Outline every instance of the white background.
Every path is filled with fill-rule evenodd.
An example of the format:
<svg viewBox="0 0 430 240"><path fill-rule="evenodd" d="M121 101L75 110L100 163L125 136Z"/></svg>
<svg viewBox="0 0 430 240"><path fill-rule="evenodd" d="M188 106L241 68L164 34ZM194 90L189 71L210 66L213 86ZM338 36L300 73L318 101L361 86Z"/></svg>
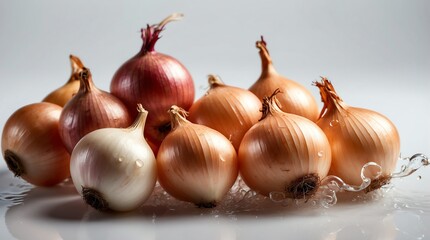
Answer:
<svg viewBox="0 0 430 240"><path fill-rule="evenodd" d="M175 1L108 1L0 0L0 97L1 101L0 126L3 126L8 117L21 106L39 101L52 90L65 83L70 74L69 54L77 55L92 71L95 83L101 89L108 90L112 75L121 64L139 51L141 45L140 28L158 22L173 12L185 13L183 21L170 23L156 46L156 50L177 58L189 69L195 81L197 98L206 91L206 76L211 73L218 74L226 84L247 88L259 77L261 69L259 56L255 44L260 35L264 36L278 72L305 85L319 99L317 89L310 84L321 76L326 76L331 80L344 101L350 105L376 110L390 118L398 128L402 144L402 156L409 156L417 152L430 153L430 2L425 0L371 0L349 1L342 0L272 1L199 1L195 0ZM421 171L423 179L418 183L414 177L401 181L407 190L412 186L426 196L430 194L428 187L430 176L429 168ZM240 219L231 230L238 240L245 235L236 234L252 224ZM339 216L346 219L357 213L351 210L353 214L340 211ZM161 224L154 231L169 231L168 225ZM303 216L298 212L288 221L303 220ZM168 223L183 222L183 218L171 217ZM288 230L287 226L278 231L268 231L264 236ZM280 224L278 220L266 216L266 221ZM2 174L10 181L12 175ZM391 216L398 216L399 212L393 211ZM408 238L400 234L396 238ZM185 224L184 229L193 229ZM3 161L0 168L5 169ZM258 237L258 228L254 228Z"/></svg>

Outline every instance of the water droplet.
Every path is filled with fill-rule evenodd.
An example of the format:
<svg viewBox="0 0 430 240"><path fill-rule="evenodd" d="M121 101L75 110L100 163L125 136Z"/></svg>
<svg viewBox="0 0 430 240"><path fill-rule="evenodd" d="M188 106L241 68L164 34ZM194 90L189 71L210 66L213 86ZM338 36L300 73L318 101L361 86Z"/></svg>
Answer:
<svg viewBox="0 0 430 240"><path fill-rule="evenodd" d="M270 200L271 200L276 203L278 203L284 201L286 198L285 194L282 192L270 192L269 195Z"/></svg>
<svg viewBox="0 0 430 240"><path fill-rule="evenodd" d="M417 177L417 180L421 180L422 178L419 174Z"/></svg>
<svg viewBox="0 0 430 240"><path fill-rule="evenodd" d="M139 159L138 158L135 162L136 166L140 168L145 164Z"/></svg>
<svg viewBox="0 0 430 240"><path fill-rule="evenodd" d="M324 151L319 151L318 153L318 157L321 158L324 156Z"/></svg>
<svg viewBox="0 0 430 240"><path fill-rule="evenodd" d="M339 125L339 120L335 119L331 120L333 121L330 121L329 125L332 127L334 127L338 125Z"/></svg>

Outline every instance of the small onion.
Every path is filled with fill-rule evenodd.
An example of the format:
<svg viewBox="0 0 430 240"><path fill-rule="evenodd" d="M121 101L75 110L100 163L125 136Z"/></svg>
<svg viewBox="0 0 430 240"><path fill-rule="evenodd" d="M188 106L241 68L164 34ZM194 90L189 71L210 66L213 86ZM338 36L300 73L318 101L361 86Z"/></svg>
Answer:
<svg viewBox="0 0 430 240"><path fill-rule="evenodd" d="M86 67L79 73L80 83L80 88L78 92L65 106L61 114L60 121L60 135L68 151L71 152L76 144L83 136L92 131L97 129L109 127L119 128L129 126L132 120L129 115L126 108L120 100L107 92L98 89L93 83L91 73Z"/></svg>
<svg viewBox="0 0 430 240"><path fill-rule="evenodd" d="M381 166L382 170L381 176L377 179L373 179L371 184L365 191L377 189L389 182L391 173L394 171L400 154L400 138L397 130L394 124L387 118L379 113L366 109L348 106L338 95L330 81L323 77L321 81L314 84L319 88L322 100L324 105L317 123L326 134L331 145L332 153L332 162L330 173L343 179L346 183L357 185L361 184L360 170L367 162L374 162ZM380 169L368 170L372 172L368 176L376 175L375 171L379 171Z"/></svg>
<svg viewBox="0 0 430 240"><path fill-rule="evenodd" d="M331 154L329 143L323 131L313 122L303 117L296 115L282 112L277 105L275 95L277 91L270 97L264 98L262 111L263 115L262 119L250 129L244 136L238 152L238 156L241 176L246 184L252 189L261 194L268 196L273 192L281 192L287 197L298 199L301 198L307 198L316 192L320 184L320 180L326 176L330 168Z"/></svg>
<svg viewBox="0 0 430 240"><path fill-rule="evenodd" d="M59 133L59 120L62 109L60 106L50 103L35 103L23 107L14 112L7 121L3 129L1 145L3 156L9 168L17 177L21 177L29 183L40 186L51 186L61 182L70 176L69 167L70 156L62 142Z"/></svg>
<svg viewBox="0 0 430 240"><path fill-rule="evenodd" d="M205 126L189 122L185 117L187 112L176 106L172 106L169 111L171 118L172 130L161 144L157 157L158 176L160 184L170 195L180 200L194 203L200 207L214 207L223 197L227 193L234 183L238 174L238 166L236 152L230 141L223 135L217 131Z"/></svg>
<svg viewBox="0 0 430 240"><path fill-rule="evenodd" d="M187 110L193 104L195 92L193 80L189 72L179 61L172 57L155 51L154 46L159 38L159 34L163 31L166 24L172 21L182 19L182 14L173 14L165 19L159 24L149 26L141 31L142 33L143 45L139 53L124 63L116 72L111 82L111 93L121 99L128 108L132 117L135 113L134 109L137 103L141 103L150 113L146 124L145 135L154 145L154 151L160 145L165 136L170 130L170 122L169 115L166 113L173 104L177 105Z"/></svg>
<svg viewBox="0 0 430 240"><path fill-rule="evenodd" d="M80 59L75 56L71 55L69 56L71 64L72 72L70 77L66 84L55 90L45 97L42 101L44 102L48 102L56 104L62 107L78 92L80 84L79 77L79 72L83 71L84 66Z"/></svg>
<svg viewBox="0 0 430 240"><path fill-rule="evenodd" d="M82 195L85 202L96 209L101 210L127 211L135 209L148 199L154 188L157 176L156 163L155 157L151 149L145 140L142 133L148 113L140 104L138 107L139 114L133 124L128 128L123 129L119 128L109 128L99 129L92 132L83 137L76 146L72 153L70 167L72 179L77 190Z"/></svg>
<svg viewBox="0 0 430 240"><path fill-rule="evenodd" d="M260 51L259 53L261 58L262 66L262 71L259 79L248 89L252 92L260 99L270 95L278 88L281 92L277 96L281 110L285 112L299 115L307 118L315 122L318 117L318 106L316 100L313 96L310 91L300 84L281 75L275 70L265 42L261 36L261 41L256 41L256 46Z"/></svg>
<svg viewBox="0 0 430 240"><path fill-rule="evenodd" d="M248 129L257 122L261 116L260 110L261 102L254 94L247 90L236 87L225 85L218 76L210 75L208 78L210 88L205 95L196 101L189 110L189 120L193 122L207 126L218 131L228 138L232 143L236 150L238 150L242 138Z"/></svg>

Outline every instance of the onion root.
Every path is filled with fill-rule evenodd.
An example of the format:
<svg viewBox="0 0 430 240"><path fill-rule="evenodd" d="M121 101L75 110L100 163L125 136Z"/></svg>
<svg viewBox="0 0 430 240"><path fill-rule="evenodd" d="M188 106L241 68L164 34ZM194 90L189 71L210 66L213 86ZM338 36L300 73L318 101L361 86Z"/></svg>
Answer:
<svg viewBox="0 0 430 240"><path fill-rule="evenodd" d="M109 205L107 201L104 198L101 193L93 189L85 187L82 187L82 196L85 202L89 205L97 210L102 211L106 211L109 209Z"/></svg>
<svg viewBox="0 0 430 240"><path fill-rule="evenodd" d="M381 188L381 187L386 185L390 183L392 177L388 175L384 175L374 179L373 178L369 186L364 190L366 192L364 193L368 193Z"/></svg>
<svg viewBox="0 0 430 240"><path fill-rule="evenodd" d="M210 202L204 202L196 204L197 207L200 208L212 208L216 207L217 203L214 201Z"/></svg>
<svg viewBox="0 0 430 240"><path fill-rule="evenodd" d="M290 185L286 187L286 193L295 199L308 199L315 194L318 189L320 185L320 178L317 174L313 173L311 173L297 179L293 181Z"/></svg>
<svg viewBox="0 0 430 240"><path fill-rule="evenodd" d="M4 151L4 158L8 167L10 171L12 171L15 177L19 177L23 175L25 172L24 168L19 157L12 151L8 149Z"/></svg>

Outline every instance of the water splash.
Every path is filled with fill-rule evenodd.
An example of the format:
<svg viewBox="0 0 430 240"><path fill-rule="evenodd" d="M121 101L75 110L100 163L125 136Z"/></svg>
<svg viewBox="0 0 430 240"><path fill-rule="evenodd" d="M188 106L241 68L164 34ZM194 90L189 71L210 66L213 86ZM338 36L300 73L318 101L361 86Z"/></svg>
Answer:
<svg viewBox="0 0 430 240"><path fill-rule="evenodd" d="M380 177L382 173L382 168L377 163L373 162L369 162L362 167L361 172L361 177L362 181L361 185L357 186L351 185L346 184L342 179L336 176L327 176L321 181L321 185L317 193L313 197L312 201L321 205L326 208L333 206L337 203L337 193L345 191L352 192L359 192L367 188L371 183L371 178L365 175L366 169L372 166L379 169L375 176L371 176L374 180ZM419 153L411 157L401 158L408 163L402 166L400 172L393 173L389 176L392 178L401 178L409 176L422 167L430 165L428 157L423 154ZM389 186L382 186L387 192L392 188ZM421 175L417 177L421 180Z"/></svg>
<svg viewBox="0 0 430 240"><path fill-rule="evenodd" d="M401 178L409 176L422 167L430 165L430 163L429 159L426 155L419 153L417 153L410 157L402 158L403 161L408 161L406 165L402 165L400 172L393 173L391 174L391 178Z"/></svg>
<svg viewBox="0 0 430 240"><path fill-rule="evenodd" d="M319 190L309 198L301 199L293 199L288 197L284 192L280 192L274 191L269 194L269 199L274 203L281 204L282 206L286 206L293 205L298 206L310 203L313 206L321 206L325 208L329 208L337 203L337 193L346 191L349 192L359 192L365 189L369 186L371 182L371 178L378 178L382 173L382 168L378 164L373 162L369 162L364 165L363 166L360 173L362 181L362 183L358 186L346 184L342 179L337 176L330 175L321 180ZM378 168L377 173L373 176L366 176L366 172L369 167L374 167Z"/></svg>
<svg viewBox="0 0 430 240"><path fill-rule="evenodd" d="M376 191L369 193L364 193L362 190L366 189L371 183L373 179L381 176L382 168L377 164L373 162L369 162L363 166L360 173L362 181L360 185L350 185L346 183L340 178L336 176L328 176L321 180L319 189L315 194L306 199L294 199L290 198L283 192L271 192L267 197L257 193L248 187L243 180L239 177L228 193L221 202L219 202L215 208L209 209L199 209L194 204L177 200L164 191L161 186L157 184L153 193L145 204L146 210L151 209L157 213L157 216L167 213L172 214L179 214L184 212L215 216L220 214L230 216L234 218L239 213L253 213L257 214L270 211L277 212L284 207L329 208L333 206L338 202L338 198L337 194L340 192L355 192L356 194L351 201L356 201L363 202L384 199L386 195L392 191L393 185L386 185L381 187L381 191ZM402 168L402 172L410 172L414 169L418 169L420 165L428 165L428 159L423 155L415 155L410 158L406 158L409 162L406 166ZM376 173L369 176L369 168L377 168ZM396 206L403 206L400 199ZM406 208L413 205L408 201Z"/></svg>
<svg viewBox="0 0 430 240"><path fill-rule="evenodd" d="M325 208L329 208L337 203L337 193L346 191L349 192L359 192L367 188L371 183L371 178L365 174L367 169L370 167L374 167L378 168L376 175L370 177L377 178L381 176L382 170L381 166L374 162L367 162L362 168L360 174L362 182L359 186L354 185L350 185L346 183L340 178L338 176L330 175L322 179L320 188L317 192L313 197L314 204L318 203Z"/></svg>

